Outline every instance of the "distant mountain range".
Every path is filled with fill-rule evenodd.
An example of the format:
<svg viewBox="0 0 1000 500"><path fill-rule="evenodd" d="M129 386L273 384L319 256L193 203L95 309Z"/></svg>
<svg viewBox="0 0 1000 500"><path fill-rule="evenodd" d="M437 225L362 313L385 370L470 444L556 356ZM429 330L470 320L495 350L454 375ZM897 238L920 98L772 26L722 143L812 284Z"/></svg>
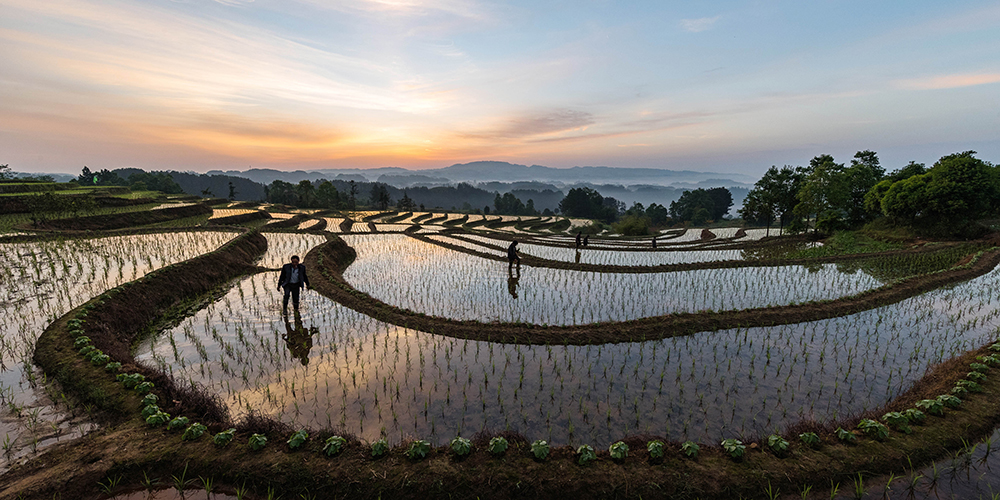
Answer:
<svg viewBox="0 0 1000 500"><path fill-rule="evenodd" d="M554 168L537 165L530 166L494 161L477 161L436 169L412 170L396 167L389 167L369 169L329 169L286 171L267 169L251 169L244 171L209 171L208 175L228 175L248 178L266 184L279 180L295 183L305 179L353 180L360 182L383 182L400 187L442 185L451 183L468 182L475 184L493 182L543 182L559 187L577 184L607 184L630 185L639 184L690 188L699 187L748 187L757 180L743 174L670 170L666 169L593 166L565 168Z"/></svg>

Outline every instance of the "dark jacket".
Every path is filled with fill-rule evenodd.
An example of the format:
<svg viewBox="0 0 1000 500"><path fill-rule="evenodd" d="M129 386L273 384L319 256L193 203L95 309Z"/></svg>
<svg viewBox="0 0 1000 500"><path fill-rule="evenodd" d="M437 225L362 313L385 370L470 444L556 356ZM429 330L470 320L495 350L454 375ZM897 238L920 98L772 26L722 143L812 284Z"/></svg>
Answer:
<svg viewBox="0 0 1000 500"><path fill-rule="evenodd" d="M279 287L285 286L290 278L290 274L292 270L292 263L283 264L278 282ZM305 267L301 262L298 266L300 277L298 286L310 286Z"/></svg>

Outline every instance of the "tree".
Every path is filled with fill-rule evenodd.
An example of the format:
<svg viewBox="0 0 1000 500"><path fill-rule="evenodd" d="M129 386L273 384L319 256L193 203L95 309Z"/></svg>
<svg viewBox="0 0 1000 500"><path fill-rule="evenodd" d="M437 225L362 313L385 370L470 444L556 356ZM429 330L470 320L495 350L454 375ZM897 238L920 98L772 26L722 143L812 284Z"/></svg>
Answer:
<svg viewBox="0 0 1000 500"><path fill-rule="evenodd" d="M415 209L415 205L414 201L410 198L405 189L402 196L397 203L397 211L412 211Z"/></svg>
<svg viewBox="0 0 1000 500"><path fill-rule="evenodd" d="M235 186L231 180L228 184L229 195L228 198L231 201L236 199L236 190Z"/></svg>
<svg viewBox="0 0 1000 500"><path fill-rule="evenodd" d="M287 182L279 180L274 180L268 188L267 200L272 203L297 206L299 201L299 197L295 186Z"/></svg>
<svg viewBox="0 0 1000 500"><path fill-rule="evenodd" d="M82 170L81 174L78 178L78 183L81 185L93 185L97 184L97 178L90 169L85 165Z"/></svg>
<svg viewBox="0 0 1000 500"><path fill-rule="evenodd" d="M662 205L656 203L652 203L645 209L645 215L649 218L652 225L657 226L665 226L669 221L669 212L667 208Z"/></svg>
<svg viewBox="0 0 1000 500"><path fill-rule="evenodd" d="M386 210L391 203L390 195L385 184L376 182L372 186L370 197L371 205L381 210Z"/></svg>
<svg viewBox="0 0 1000 500"><path fill-rule="evenodd" d="M886 216L901 222L919 225L923 228L936 227L952 233L958 233L969 227L973 220L986 215L997 208L997 199L1000 192L996 169L990 164L975 157L976 151L967 151L941 157L927 173L910 176L894 182L888 180L876 186L871 192L867 200L871 206L881 193L879 205Z"/></svg>
<svg viewBox="0 0 1000 500"><path fill-rule="evenodd" d="M356 209L357 205L357 195L359 191L359 188L357 184L354 180L349 180L349 188L348 209L352 210Z"/></svg>
<svg viewBox="0 0 1000 500"><path fill-rule="evenodd" d="M670 217L677 221L689 221L698 224L703 224L709 220L716 211L712 195L706 190L702 188L683 192L678 200L671 202L669 209Z"/></svg>
<svg viewBox="0 0 1000 500"><path fill-rule="evenodd" d="M13 175L11 169L8 164L0 165L0 180L4 180L13 178Z"/></svg>
<svg viewBox="0 0 1000 500"><path fill-rule="evenodd" d="M814 229L828 231L838 228L846 217L845 209L849 194L843 164L837 164L832 156L824 154L811 159L809 166L801 187L797 195L799 202L794 209L795 214L808 218L815 215L816 225Z"/></svg>
<svg viewBox="0 0 1000 500"><path fill-rule="evenodd" d="M859 225L872 220L880 214L880 210L871 210L865 203L865 196L881 181L885 174L885 170L881 167L876 153L869 150L857 152L851 162L851 166L844 171L846 178L847 196L846 203L847 223L853 226Z"/></svg>
<svg viewBox="0 0 1000 500"><path fill-rule="evenodd" d="M726 187L718 187L709 189L706 191L712 200L713 204L713 208L710 211L710 218L713 220L721 220L729 211L733 204L733 200L731 192Z"/></svg>
<svg viewBox="0 0 1000 500"><path fill-rule="evenodd" d="M892 182L906 179L915 175L920 175L927 172L926 166L922 163L917 163L911 160L907 165L888 174L886 178Z"/></svg>
<svg viewBox="0 0 1000 500"><path fill-rule="evenodd" d="M614 221L617 217L620 202L610 197L606 199L594 189L584 187L571 189L559 204L559 208L562 214L571 217L594 219L609 223Z"/></svg>
<svg viewBox="0 0 1000 500"><path fill-rule="evenodd" d="M772 193L756 187L748 193L743 202L743 206L738 212L741 218L746 222L759 225L767 225L766 235L769 235L769 229L774 219L776 207Z"/></svg>
<svg viewBox="0 0 1000 500"><path fill-rule="evenodd" d="M315 190L316 202L321 208L336 209L341 206L340 194L336 187L328 180L323 180Z"/></svg>

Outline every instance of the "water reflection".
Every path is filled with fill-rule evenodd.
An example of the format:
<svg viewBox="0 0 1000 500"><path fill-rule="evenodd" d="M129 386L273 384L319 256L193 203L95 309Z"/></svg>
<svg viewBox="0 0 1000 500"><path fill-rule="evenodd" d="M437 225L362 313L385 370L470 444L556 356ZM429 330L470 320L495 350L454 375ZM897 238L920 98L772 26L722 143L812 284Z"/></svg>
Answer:
<svg viewBox="0 0 1000 500"><path fill-rule="evenodd" d="M307 365L309 361L309 353L313 346L313 336L319 333L319 329L316 327L304 328L299 310L294 310L294 325L288 321L288 317L285 315L285 324L286 332L283 336L287 347L293 358L299 359L303 365Z"/></svg>

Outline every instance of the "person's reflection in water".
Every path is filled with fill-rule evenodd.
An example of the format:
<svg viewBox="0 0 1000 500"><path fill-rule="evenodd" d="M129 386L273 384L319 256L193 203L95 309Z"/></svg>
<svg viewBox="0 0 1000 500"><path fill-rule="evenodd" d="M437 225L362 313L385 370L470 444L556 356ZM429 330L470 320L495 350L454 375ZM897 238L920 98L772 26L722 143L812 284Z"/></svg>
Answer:
<svg viewBox="0 0 1000 500"><path fill-rule="evenodd" d="M318 333L318 328L314 327L307 329L303 326L300 314L296 310L294 313L294 325L289 322L286 315L285 320L286 334L282 337L286 341L287 347L293 358L299 359L303 365L307 365L309 361L309 353L313 345L312 336Z"/></svg>
<svg viewBox="0 0 1000 500"><path fill-rule="evenodd" d="M578 264L580 263L581 259L581 252L580 250L576 250L575 255L575 263Z"/></svg>
<svg viewBox="0 0 1000 500"><path fill-rule="evenodd" d="M519 267L515 275L514 271L509 270L509 276L507 282L508 287L508 291L513 298L516 299L518 298L517 289L520 276L520 272Z"/></svg>

